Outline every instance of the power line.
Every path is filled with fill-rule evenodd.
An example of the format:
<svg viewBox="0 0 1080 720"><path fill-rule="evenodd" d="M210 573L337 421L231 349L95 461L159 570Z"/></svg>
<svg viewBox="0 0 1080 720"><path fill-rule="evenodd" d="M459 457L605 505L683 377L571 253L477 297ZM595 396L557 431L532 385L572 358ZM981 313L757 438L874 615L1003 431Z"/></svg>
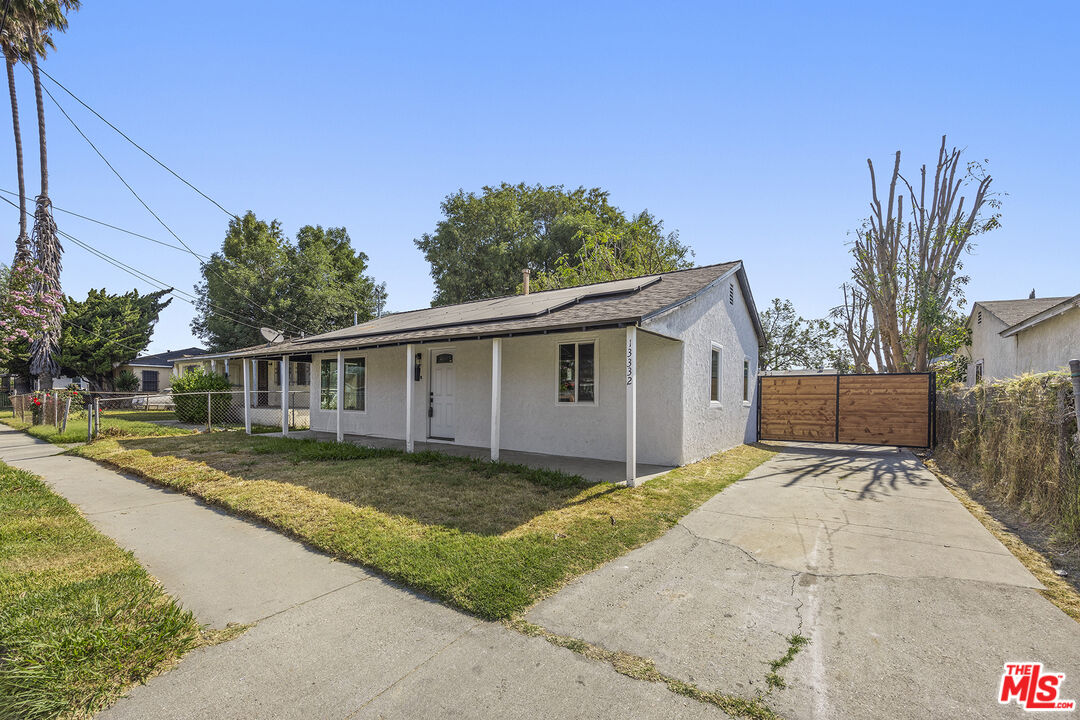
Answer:
<svg viewBox="0 0 1080 720"><path fill-rule="evenodd" d="M90 146L129 191L158 222L206 269L212 270L172 229L168 224L163 221L132 187L82 130L50 92L47 87L42 86L43 90L77 132ZM306 334L310 334L297 325L278 316L265 308L261 307L224 278L219 273L217 277L240 297L244 297L249 304L284 324L291 325L293 329Z"/></svg>
<svg viewBox="0 0 1080 720"><path fill-rule="evenodd" d="M53 205L54 210L118 231L142 239L182 252L189 252L182 247L165 242L155 238L120 227L82 214ZM12 191L0 188L0 193L18 197L18 194ZM206 256L199 256L205 259Z"/></svg>
<svg viewBox="0 0 1080 720"><path fill-rule="evenodd" d="M176 298L198 308L197 302L198 298L193 294L176 288L97 249L67 232L57 229L58 234L78 246L82 249L159 290L165 290ZM260 330L258 326L250 324L236 317L233 313L207 301L207 305L226 319L237 324L253 329ZM0 197L0 199L17 209L17 205L6 198Z"/></svg>
<svg viewBox="0 0 1080 720"><path fill-rule="evenodd" d="M136 142L116 126L43 69L39 68L39 72L46 77L80 104L148 157L194 191L217 207L227 215L238 220L240 219L236 214L229 211L214 199L188 181Z"/></svg>

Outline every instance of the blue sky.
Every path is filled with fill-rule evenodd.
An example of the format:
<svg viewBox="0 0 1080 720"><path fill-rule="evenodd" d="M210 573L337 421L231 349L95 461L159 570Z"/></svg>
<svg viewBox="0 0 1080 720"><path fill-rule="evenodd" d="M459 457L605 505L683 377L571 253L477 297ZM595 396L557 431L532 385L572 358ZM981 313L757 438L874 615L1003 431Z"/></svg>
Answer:
<svg viewBox="0 0 1080 720"><path fill-rule="evenodd" d="M89 0L44 66L52 75L230 210L281 220L290 235L305 223L347 227L355 246L370 255L371 273L388 285L390 310L427 306L433 292L427 264L411 240L434 227L444 195L504 181L604 187L627 213L649 208L695 250L699 264L744 259L759 307L776 296L790 298L804 316L821 316L838 302L838 287L848 276L847 235L868 212L867 156L884 169L899 148L910 173L933 160L944 132L973 159L986 158L1004 199L1003 228L984 237L966 263L972 300L1076 294L1077 190L1080 45L1074 35L1080 14L1075 3L537 3L321 3L318 12L285 2L145 3ZM55 204L164 240L169 238L47 100L51 195ZM228 219L60 94L76 121L183 240L203 254L219 248ZM193 257L57 213L61 229L173 285L189 290L200 276ZM69 244L62 279L66 293L83 297L91 286L117 291L147 286ZM191 306L176 300L162 315L151 351L191 346ZM36 133L28 71L19 70L29 193L37 192ZM1 188L16 189L11 130L0 133ZM10 259L18 218L9 206L0 216L9 226L0 257Z"/></svg>

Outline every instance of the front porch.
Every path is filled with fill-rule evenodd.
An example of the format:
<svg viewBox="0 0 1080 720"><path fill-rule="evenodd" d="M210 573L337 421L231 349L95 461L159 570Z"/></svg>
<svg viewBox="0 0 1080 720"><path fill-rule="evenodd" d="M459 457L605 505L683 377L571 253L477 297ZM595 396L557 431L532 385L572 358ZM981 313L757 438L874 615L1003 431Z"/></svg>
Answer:
<svg viewBox="0 0 1080 720"><path fill-rule="evenodd" d="M581 477L592 482L626 483L626 467L624 462L508 450L501 450L499 461L539 469L553 470ZM431 451L456 456L490 460L490 449L486 447L470 446L447 442L429 441L414 441L414 452ZM405 449L405 440L373 436L345 434L343 441L367 447ZM638 463L636 482L641 483L661 476L676 467ZM289 437L313 437L322 441L334 441L338 438L334 432L309 431L305 432L290 432Z"/></svg>

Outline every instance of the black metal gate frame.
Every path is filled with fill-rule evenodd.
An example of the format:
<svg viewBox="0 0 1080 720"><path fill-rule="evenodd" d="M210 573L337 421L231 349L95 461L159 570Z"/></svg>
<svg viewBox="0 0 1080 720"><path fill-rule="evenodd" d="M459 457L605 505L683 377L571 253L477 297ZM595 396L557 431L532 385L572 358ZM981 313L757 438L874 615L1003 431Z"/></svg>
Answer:
<svg viewBox="0 0 1080 720"><path fill-rule="evenodd" d="M836 374L836 403L834 441L806 441L818 444L847 444L871 447L888 447L884 445L863 443L839 443L839 393L840 377L870 377L893 376L929 376L928 391L928 437L930 444L927 448L931 449L937 445L936 411L936 372L928 372L870 373L854 373ZM762 378L765 376L759 374L757 378L756 438L761 441ZM823 374L803 373L768 376L788 378L810 377L819 378L828 376Z"/></svg>

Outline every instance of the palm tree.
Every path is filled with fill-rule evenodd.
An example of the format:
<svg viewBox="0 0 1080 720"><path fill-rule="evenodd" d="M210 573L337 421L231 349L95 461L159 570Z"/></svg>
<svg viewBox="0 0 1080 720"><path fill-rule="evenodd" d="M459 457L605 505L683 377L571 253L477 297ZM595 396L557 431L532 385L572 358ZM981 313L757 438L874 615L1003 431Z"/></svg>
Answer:
<svg viewBox="0 0 1080 720"><path fill-rule="evenodd" d="M48 192L48 171L43 94L38 65L38 55L44 57L47 48L53 47L52 31L65 31L68 25L65 12L78 9L81 0L26 0L22 7L24 14L22 19L35 90L38 126L41 188L36 200L32 238L37 264L43 274L36 290L40 293L61 293L60 279L62 250L58 237ZM53 376L60 372L56 359L59 348L59 309L54 309L44 332L31 343L30 373L38 377L40 389L51 389Z"/></svg>
<svg viewBox="0 0 1080 720"><path fill-rule="evenodd" d="M14 70L16 62L26 59L26 51L19 7L12 9L9 2L7 15L4 21L3 31L0 35L0 48L3 52L6 62L16 155L19 202L19 234L16 240L13 267L31 262L32 256L29 237L27 233L25 182L22 141Z"/></svg>

